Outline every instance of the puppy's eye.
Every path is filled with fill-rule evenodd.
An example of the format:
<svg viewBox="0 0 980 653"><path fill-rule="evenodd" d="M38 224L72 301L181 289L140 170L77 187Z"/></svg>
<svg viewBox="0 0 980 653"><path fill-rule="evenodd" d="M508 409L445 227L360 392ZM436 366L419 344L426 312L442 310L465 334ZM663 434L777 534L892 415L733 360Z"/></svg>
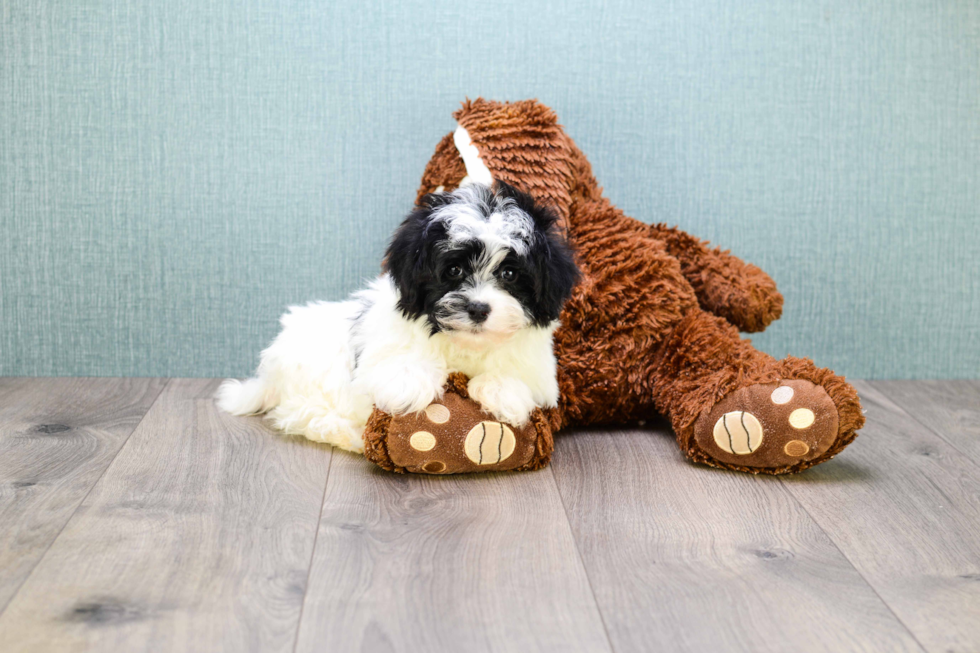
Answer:
<svg viewBox="0 0 980 653"><path fill-rule="evenodd" d="M447 269L446 274L448 278L453 279L457 279L461 277L463 273L462 267L458 265L453 265Z"/></svg>
<svg viewBox="0 0 980 653"><path fill-rule="evenodd" d="M517 277L517 271L512 268L504 268L500 273L500 277L503 281L508 282L514 281Z"/></svg>

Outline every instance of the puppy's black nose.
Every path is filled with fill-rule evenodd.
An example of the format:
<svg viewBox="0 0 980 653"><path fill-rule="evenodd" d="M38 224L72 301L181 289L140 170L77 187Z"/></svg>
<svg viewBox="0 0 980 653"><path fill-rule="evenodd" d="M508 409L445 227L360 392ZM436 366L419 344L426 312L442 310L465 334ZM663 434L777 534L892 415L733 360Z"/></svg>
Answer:
<svg viewBox="0 0 980 653"><path fill-rule="evenodd" d="M490 313L491 308L489 304L482 302L470 302L467 306L467 312L471 320L475 323L481 323L485 321Z"/></svg>

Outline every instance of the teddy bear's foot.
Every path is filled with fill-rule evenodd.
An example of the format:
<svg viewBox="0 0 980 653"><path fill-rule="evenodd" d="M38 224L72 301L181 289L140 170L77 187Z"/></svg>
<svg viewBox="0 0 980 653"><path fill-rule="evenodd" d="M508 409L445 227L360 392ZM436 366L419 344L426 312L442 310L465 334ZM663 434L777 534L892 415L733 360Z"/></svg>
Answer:
<svg viewBox="0 0 980 653"><path fill-rule="evenodd" d="M827 454L839 436L839 414L834 402L823 387L806 380L782 380L778 382L755 384L735 390L700 416L694 425L694 438L702 456L695 456L699 461L731 468L772 473L795 471L805 468Z"/></svg>
<svg viewBox="0 0 980 653"><path fill-rule="evenodd" d="M435 474L537 469L548 464L553 447L552 425L544 411L535 409L527 423L522 428L502 422L483 410L478 403L468 398L466 377L454 374L449 380L444 396L419 413L400 416L391 416L376 409L368 423L365 433L365 457L389 471Z"/></svg>

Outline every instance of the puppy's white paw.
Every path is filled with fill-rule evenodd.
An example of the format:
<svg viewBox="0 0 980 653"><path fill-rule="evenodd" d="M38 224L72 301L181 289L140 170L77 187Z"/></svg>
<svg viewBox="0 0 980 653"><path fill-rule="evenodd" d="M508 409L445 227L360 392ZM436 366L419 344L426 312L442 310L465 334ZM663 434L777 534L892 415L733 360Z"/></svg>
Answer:
<svg viewBox="0 0 980 653"><path fill-rule="evenodd" d="M531 391L525 383L516 378L492 374L481 374L471 379L468 384L468 392L471 398L479 403L484 410L491 413L499 420L519 427L524 425L536 406Z"/></svg>
<svg viewBox="0 0 980 653"><path fill-rule="evenodd" d="M435 400L442 396L445 376L432 371L409 367L396 370L383 371L372 375L371 383L375 406L385 412L395 415L403 415L422 411Z"/></svg>

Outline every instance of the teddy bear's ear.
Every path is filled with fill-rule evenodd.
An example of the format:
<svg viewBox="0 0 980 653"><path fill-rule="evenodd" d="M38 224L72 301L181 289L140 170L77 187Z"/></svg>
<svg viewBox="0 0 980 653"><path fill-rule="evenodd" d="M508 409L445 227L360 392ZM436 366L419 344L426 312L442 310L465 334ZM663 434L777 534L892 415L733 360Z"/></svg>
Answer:
<svg viewBox="0 0 980 653"><path fill-rule="evenodd" d="M575 153L573 146L557 121L557 117L551 109L533 99L508 104L481 99L466 102L454 115L460 127L465 130L467 139L457 138L455 144L458 149L460 139L473 146L479 161L467 163L467 175L476 181L483 181L484 170L488 170L494 181L501 181L521 188L532 195L537 202L553 207L562 223L568 218L571 201L571 189L574 183L573 164ZM467 148L467 152L457 152L459 160L472 159L474 153ZM469 170L468 165L474 165L477 169Z"/></svg>

